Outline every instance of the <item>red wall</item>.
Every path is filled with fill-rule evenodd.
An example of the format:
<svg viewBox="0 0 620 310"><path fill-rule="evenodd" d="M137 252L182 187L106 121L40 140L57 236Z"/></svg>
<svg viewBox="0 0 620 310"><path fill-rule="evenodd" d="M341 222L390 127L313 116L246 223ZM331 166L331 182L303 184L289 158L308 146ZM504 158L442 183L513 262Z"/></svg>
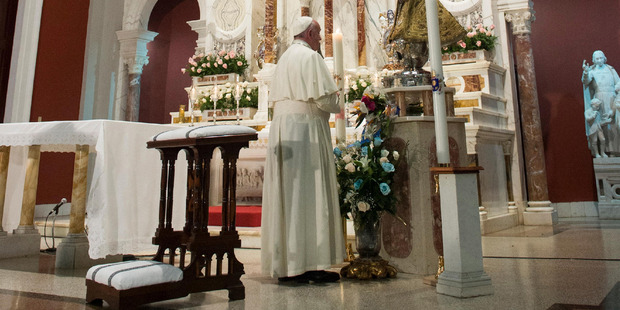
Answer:
<svg viewBox="0 0 620 310"><path fill-rule="evenodd" d="M149 22L149 30L159 33L152 42L147 45L149 60L149 64L143 68L140 104L140 113L139 118L141 122L160 123L170 123L169 112L178 111L180 104L187 105L187 94L184 88L191 85L191 78L186 74L182 74L181 69L185 67L188 58L193 55L198 35L188 26L187 21L200 19L198 3L194 0L178 0L174 1L159 1L153 9Z"/></svg>
<svg viewBox="0 0 620 310"><path fill-rule="evenodd" d="M581 79L583 59L592 64L592 52L601 49L607 57L609 65L620 70L620 0L610 0L584 1L580 0L546 0L533 2L536 20L532 23L532 41L542 125L548 179L549 197L552 202L597 201L593 168L585 134L584 105Z"/></svg>
<svg viewBox="0 0 620 310"><path fill-rule="evenodd" d="M79 120L79 113L88 15L89 1L79 0L44 0L43 6L33 93L30 121L37 122L39 115L43 121L66 120ZM37 204L56 203L63 197L71 198L73 163L74 153L42 153L39 174L39 181L37 195Z"/></svg>

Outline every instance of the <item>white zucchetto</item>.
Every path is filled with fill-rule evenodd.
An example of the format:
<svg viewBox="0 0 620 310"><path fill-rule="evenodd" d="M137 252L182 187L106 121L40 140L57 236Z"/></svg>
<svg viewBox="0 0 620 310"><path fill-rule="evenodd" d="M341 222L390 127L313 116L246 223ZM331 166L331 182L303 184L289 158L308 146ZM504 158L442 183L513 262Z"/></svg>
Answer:
<svg viewBox="0 0 620 310"><path fill-rule="evenodd" d="M306 16L303 16L296 18L293 22L291 26L291 33L295 36L302 33L303 32L311 25L313 20L311 17Z"/></svg>

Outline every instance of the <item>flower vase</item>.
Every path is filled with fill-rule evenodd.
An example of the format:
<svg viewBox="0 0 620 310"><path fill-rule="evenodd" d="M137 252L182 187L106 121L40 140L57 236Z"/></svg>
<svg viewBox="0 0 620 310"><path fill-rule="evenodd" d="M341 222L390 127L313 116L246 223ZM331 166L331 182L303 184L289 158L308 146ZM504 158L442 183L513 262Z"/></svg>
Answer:
<svg viewBox="0 0 620 310"><path fill-rule="evenodd" d="M354 228L356 237L356 248L359 256L348 265L342 268L340 272L342 277L355 278L362 280L379 279L388 277L391 278L396 277L397 270L379 255L381 248L381 213L377 214L368 214L368 216L362 216L358 214L353 215Z"/></svg>
<svg viewBox="0 0 620 310"><path fill-rule="evenodd" d="M354 222L356 246L360 258L372 258L379 257L379 253L381 249L381 218L380 216L368 221L364 221L360 219L360 215L354 218Z"/></svg>

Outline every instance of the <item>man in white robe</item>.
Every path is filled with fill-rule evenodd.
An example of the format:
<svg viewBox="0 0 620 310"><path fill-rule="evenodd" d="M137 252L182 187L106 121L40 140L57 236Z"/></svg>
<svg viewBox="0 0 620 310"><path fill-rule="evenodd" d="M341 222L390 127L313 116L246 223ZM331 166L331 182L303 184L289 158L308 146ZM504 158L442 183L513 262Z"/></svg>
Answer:
<svg viewBox="0 0 620 310"><path fill-rule="evenodd" d="M335 167L328 121L330 113L340 112L336 85L319 51L321 38L319 24L310 17L301 17L294 21L291 29L296 38L279 60L270 89L269 101L274 103L273 119L270 128L264 180L262 218L262 272L272 277L278 277L280 281L314 282L330 282L339 280L338 273L322 271L343 261L344 247L342 224L339 207Z"/></svg>

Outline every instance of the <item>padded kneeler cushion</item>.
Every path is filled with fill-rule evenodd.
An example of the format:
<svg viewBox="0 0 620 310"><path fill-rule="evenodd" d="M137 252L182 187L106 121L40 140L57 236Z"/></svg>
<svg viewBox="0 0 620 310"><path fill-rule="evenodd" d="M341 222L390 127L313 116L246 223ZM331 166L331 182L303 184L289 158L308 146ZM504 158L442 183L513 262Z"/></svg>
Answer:
<svg viewBox="0 0 620 310"><path fill-rule="evenodd" d="M91 267L87 273L86 278L94 281L98 283L113 287L118 290L123 290L163 283L176 282L182 280L183 276L182 270L171 265L156 261L143 261L138 260L134 261L127 261L115 263L98 265Z"/></svg>

